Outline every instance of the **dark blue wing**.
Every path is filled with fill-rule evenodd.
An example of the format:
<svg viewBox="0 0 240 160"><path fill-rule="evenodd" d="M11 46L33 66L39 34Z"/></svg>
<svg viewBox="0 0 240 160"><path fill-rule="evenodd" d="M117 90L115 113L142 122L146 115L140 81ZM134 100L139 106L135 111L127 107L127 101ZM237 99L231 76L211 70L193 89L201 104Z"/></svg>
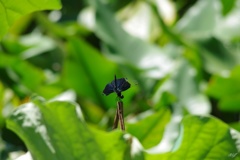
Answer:
<svg viewBox="0 0 240 160"><path fill-rule="evenodd" d="M114 92L114 85L113 87L111 83L110 83L106 85L103 91L103 94L108 95Z"/></svg>
<svg viewBox="0 0 240 160"><path fill-rule="evenodd" d="M119 78L121 79L117 79L117 89L121 92L126 90L130 88L131 85L130 84L125 78Z"/></svg>

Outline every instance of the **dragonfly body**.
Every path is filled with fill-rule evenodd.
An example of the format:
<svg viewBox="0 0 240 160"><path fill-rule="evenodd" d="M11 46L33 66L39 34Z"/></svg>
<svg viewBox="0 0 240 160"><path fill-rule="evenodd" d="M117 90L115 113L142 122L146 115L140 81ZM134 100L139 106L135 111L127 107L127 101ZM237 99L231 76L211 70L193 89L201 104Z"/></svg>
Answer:
<svg viewBox="0 0 240 160"><path fill-rule="evenodd" d="M103 94L108 95L114 92L116 93L119 98L123 99L124 97L121 92L122 92L130 88L130 86L131 86L129 82L124 78L117 79L115 74L115 79L110 83L108 83L105 87L103 91Z"/></svg>

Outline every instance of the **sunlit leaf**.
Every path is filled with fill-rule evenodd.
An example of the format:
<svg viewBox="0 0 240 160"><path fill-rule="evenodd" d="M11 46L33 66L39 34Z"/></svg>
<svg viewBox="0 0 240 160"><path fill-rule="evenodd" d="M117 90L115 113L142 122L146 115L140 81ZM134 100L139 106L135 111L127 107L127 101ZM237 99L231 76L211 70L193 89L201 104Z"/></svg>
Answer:
<svg viewBox="0 0 240 160"><path fill-rule="evenodd" d="M0 3L0 18L1 22L0 29L1 27L0 33L0 37L1 39L3 35L6 34L9 28L18 18L24 15L35 11L51 9L60 9L61 7L61 2L58 0L47 0L43 1L37 0L32 0L14 1L5 1L1 0Z"/></svg>
<svg viewBox="0 0 240 160"><path fill-rule="evenodd" d="M40 160L45 158L43 157L47 157L53 160L57 158L53 155L54 151L52 147L46 132L46 126L44 126L42 121L41 116L39 109L31 103L32 104L26 104L18 108L8 120L7 123L8 128L16 132L19 137L23 140L28 148L31 152L33 157L37 158Z"/></svg>
<svg viewBox="0 0 240 160"><path fill-rule="evenodd" d="M115 154L123 156L125 146L126 146L122 138L122 133L120 132L107 133L96 130L92 132L80 116L78 111L79 109L77 105L71 102L61 101L56 101L46 102L36 97L33 103L27 103L18 108L8 120L7 123L8 128L9 128L18 134L26 144L34 159L43 160L49 159L53 160L62 159L81 159L85 160L106 159L114 159Z"/></svg>
<svg viewBox="0 0 240 160"><path fill-rule="evenodd" d="M169 110L167 110L163 109L141 120L136 123L131 124L127 124L127 131L134 136L138 138L138 139L145 148L149 148L154 146L158 144L162 138L166 125L169 122L170 118L170 114Z"/></svg>
<svg viewBox="0 0 240 160"><path fill-rule="evenodd" d="M148 155L148 160L155 160L159 159L164 160L169 160L190 159L198 160L209 159L214 159L235 160L239 159L239 153L236 146L235 141L232 137L230 133L230 129L228 125L217 119L212 117L190 116L186 116L182 121L182 125L181 132L179 138L176 143L174 149L170 153L159 155Z"/></svg>

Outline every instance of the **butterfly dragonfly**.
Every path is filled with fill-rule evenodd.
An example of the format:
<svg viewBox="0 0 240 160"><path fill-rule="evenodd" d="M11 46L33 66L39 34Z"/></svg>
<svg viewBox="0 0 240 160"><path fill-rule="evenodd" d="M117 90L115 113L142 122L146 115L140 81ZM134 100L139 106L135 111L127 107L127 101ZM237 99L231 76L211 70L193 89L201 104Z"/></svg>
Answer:
<svg viewBox="0 0 240 160"><path fill-rule="evenodd" d="M121 92L122 92L130 88L131 84L125 79L127 78L123 78L117 79L115 74L115 79L110 83L108 83L105 87L103 91L103 94L107 95L106 96L114 92L115 92L120 99L123 99L124 97Z"/></svg>
<svg viewBox="0 0 240 160"><path fill-rule="evenodd" d="M123 102L121 101L124 97L121 92L122 92L130 88L131 84L124 78L117 79L115 74L114 80L110 83L106 85L103 91L103 94L108 95L114 92L116 93L120 100L118 101L117 100L117 105L116 116L115 114L113 129L117 128L118 127L118 123L120 120L120 126L123 131L125 130L124 120L123 113Z"/></svg>

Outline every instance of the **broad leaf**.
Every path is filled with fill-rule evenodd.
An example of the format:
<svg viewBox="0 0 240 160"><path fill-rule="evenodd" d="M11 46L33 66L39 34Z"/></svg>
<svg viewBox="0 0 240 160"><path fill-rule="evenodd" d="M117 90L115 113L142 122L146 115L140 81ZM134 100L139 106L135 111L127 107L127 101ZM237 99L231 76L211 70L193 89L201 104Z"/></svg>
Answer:
<svg viewBox="0 0 240 160"><path fill-rule="evenodd" d="M17 19L26 14L36 11L42 10L59 9L61 8L61 2L58 0L47 0L43 1L39 0L24 0L20 1L6 0L0 0L0 22L1 20L0 29L1 27L0 34L0 39L7 33L9 28Z"/></svg>
<svg viewBox="0 0 240 160"><path fill-rule="evenodd" d="M116 132L110 133L100 132L96 129L93 133L79 115L79 109L77 105L70 102L58 101L46 102L35 98L34 103L28 103L23 105L17 109L7 121L7 127L18 134L26 144L34 159L39 160L44 160L49 159L53 160L64 159L80 159L84 160L107 159L113 159L116 154L121 157L123 157L124 149L126 146L122 138L122 133ZM103 143L103 138L107 141ZM120 150L116 149L120 147ZM106 140L110 139L110 141Z"/></svg>
<svg viewBox="0 0 240 160"><path fill-rule="evenodd" d="M182 121L182 125L181 132L178 139L172 152L166 154L158 155L148 155L147 160L155 160L159 159L164 160L175 160L184 159L188 160L192 159L196 160L211 159L218 160L216 159L223 160L239 160L239 153L236 146L235 142L236 142L233 138L230 133L230 127L226 124L219 120L213 117L191 116L186 116Z"/></svg>
<svg viewBox="0 0 240 160"><path fill-rule="evenodd" d="M163 109L141 120L136 123L131 124L127 124L127 131L134 136L138 138L139 142L140 141L144 148L149 148L154 146L158 144L161 140L167 123L169 122L170 118L170 111L168 110Z"/></svg>

